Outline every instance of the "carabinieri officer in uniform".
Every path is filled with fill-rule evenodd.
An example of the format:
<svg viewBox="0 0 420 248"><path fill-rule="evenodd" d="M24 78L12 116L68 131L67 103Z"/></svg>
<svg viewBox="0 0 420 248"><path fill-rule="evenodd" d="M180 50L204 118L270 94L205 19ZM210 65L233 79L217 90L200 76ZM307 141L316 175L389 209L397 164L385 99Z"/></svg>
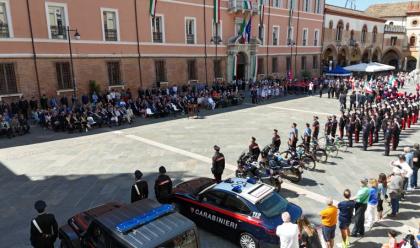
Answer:
<svg viewBox="0 0 420 248"><path fill-rule="evenodd" d="M55 218L54 214L49 214L45 212L46 204L43 200L39 200L35 202L34 206L37 212L38 212L38 216L32 219L30 227L30 237L31 245L35 248L54 248L54 244L58 236L58 225Z"/></svg>

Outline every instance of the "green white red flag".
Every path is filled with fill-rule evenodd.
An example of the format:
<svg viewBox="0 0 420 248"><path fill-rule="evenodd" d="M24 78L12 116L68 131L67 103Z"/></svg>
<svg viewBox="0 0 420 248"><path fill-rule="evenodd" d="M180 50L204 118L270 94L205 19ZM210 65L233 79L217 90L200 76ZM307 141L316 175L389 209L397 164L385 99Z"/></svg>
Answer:
<svg viewBox="0 0 420 248"><path fill-rule="evenodd" d="M220 24L220 1L222 0L214 0L214 9L213 18L213 22L218 24L219 22Z"/></svg>
<svg viewBox="0 0 420 248"><path fill-rule="evenodd" d="M154 17L156 12L156 10L157 0L149 0L150 2L150 6L149 11L151 16Z"/></svg>

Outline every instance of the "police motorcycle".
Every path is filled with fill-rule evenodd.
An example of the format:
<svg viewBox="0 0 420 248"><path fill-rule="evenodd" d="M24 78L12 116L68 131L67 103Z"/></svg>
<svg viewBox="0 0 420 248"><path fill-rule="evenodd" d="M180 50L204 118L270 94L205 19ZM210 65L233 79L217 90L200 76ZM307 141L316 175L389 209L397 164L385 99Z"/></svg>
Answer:
<svg viewBox="0 0 420 248"><path fill-rule="evenodd" d="M288 180L294 183L300 182L302 178L303 171L305 167L302 162L294 157L292 157L285 159L280 153L276 152L267 158L267 160L260 165L265 169L268 170L271 175L280 175L280 177Z"/></svg>
<svg viewBox="0 0 420 248"><path fill-rule="evenodd" d="M240 156L237 162L238 167L235 173L236 177L243 178L253 178L260 182L265 183L271 185L275 187L277 192L280 192L281 188L281 185L283 181L280 174L273 171L268 170L263 166L263 162L258 162L253 159L251 154L243 152Z"/></svg>

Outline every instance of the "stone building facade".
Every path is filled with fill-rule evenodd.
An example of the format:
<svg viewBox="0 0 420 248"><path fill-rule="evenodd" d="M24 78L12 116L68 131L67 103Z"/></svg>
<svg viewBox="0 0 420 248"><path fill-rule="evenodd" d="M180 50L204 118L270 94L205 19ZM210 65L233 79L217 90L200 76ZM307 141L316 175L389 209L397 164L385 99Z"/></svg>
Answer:
<svg viewBox="0 0 420 248"><path fill-rule="evenodd" d="M0 0L0 98L16 97L23 95L27 97L43 95L82 94L89 91L89 83L92 79L104 90L114 88L129 88L135 93L137 89L169 85L201 82L210 84L216 78L221 78L228 82L238 79L251 80L268 75L275 77L285 77L288 72L293 72L294 77L300 77L303 71L309 71L314 77L320 73L320 61L324 0L265 0L264 18L260 18L256 0L252 0L252 8L246 8L241 0L221 0L221 21L217 28L213 20L213 0L159 0L154 19L149 12L149 1L141 0L8 0ZM241 39L239 32L244 19L252 25L249 40ZM73 67L71 62L73 56Z"/></svg>

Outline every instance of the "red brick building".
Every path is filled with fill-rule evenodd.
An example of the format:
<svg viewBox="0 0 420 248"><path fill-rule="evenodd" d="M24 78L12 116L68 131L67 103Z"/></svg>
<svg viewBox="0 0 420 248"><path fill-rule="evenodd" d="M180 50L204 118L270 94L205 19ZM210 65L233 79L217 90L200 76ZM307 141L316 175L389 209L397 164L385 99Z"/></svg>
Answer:
<svg viewBox="0 0 420 248"><path fill-rule="evenodd" d="M262 75L271 75L275 77L285 77L290 70L296 78L304 71L317 76L320 71L320 61L323 20L324 0L264 0L265 5L262 25L256 0L251 0L253 6L248 10L242 0L221 0L221 20L216 37L216 27L213 21L213 0L158 0L155 18L149 14L149 1L141 0L0 0L0 97L27 96L69 94L73 93L73 80L78 95L89 91L89 80L94 80L103 90L114 87L121 88L129 88L135 91L139 88L155 87L160 84L184 84L190 81L211 82L216 78L222 78L229 82L235 79L253 80ZM244 42L240 33L243 23L250 24L250 37ZM71 29L70 33L74 74L73 78L67 28ZM79 40L75 39L76 28L80 36Z"/></svg>

